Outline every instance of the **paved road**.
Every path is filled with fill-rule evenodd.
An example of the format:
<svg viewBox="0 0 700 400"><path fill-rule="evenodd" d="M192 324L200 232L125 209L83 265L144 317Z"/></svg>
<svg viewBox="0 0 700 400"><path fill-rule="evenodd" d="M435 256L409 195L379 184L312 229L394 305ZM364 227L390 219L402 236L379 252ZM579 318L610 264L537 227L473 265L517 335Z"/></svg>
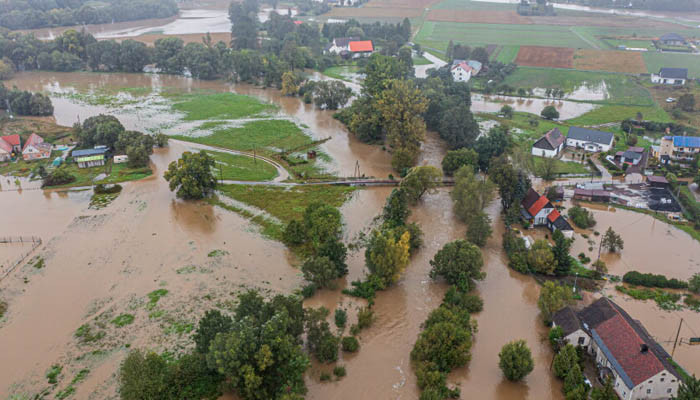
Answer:
<svg viewBox="0 0 700 400"><path fill-rule="evenodd" d="M427 77L427 70L433 68L437 69L447 64L446 62L435 56L427 52L424 52L423 55L425 58L432 62L432 64L415 66L415 76L418 78L423 78Z"/></svg>

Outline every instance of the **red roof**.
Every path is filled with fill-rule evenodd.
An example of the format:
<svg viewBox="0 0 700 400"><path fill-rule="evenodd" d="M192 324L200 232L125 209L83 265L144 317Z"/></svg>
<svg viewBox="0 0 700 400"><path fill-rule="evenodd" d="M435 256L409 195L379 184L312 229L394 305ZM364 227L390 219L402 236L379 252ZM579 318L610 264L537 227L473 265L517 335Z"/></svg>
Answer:
<svg viewBox="0 0 700 400"><path fill-rule="evenodd" d="M548 216L548 220L552 223L554 223L558 217L559 218L561 215L555 208Z"/></svg>
<svg viewBox="0 0 700 400"><path fill-rule="evenodd" d="M644 352L641 351L641 344L651 345L651 343L645 343L641 338L623 317L618 312L616 315L599 325L595 330L625 372L636 386L666 369L651 350Z"/></svg>
<svg viewBox="0 0 700 400"><path fill-rule="evenodd" d="M295 25L299 25L303 24L303 21L297 20L295 20L294 23Z"/></svg>
<svg viewBox="0 0 700 400"><path fill-rule="evenodd" d="M371 40L366 40L368 41L352 41L349 43L349 47L351 52L372 52L373 50L373 44Z"/></svg>
<svg viewBox="0 0 700 400"><path fill-rule="evenodd" d="M13 135L4 136L0 137L0 138L12 146L19 146L20 144L20 137L17 133Z"/></svg>
<svg viewBox="0 0 700 400"><path fill-rule="evenodd" d="M528 210L528 211L532 217L535 217L549 202L548 198L544 196L541 196Z"/></svg>
<svg viewBox="0 0 700 400"><path fill-rule="evenodd" d="M44 142L43 138L36 134L32 133L28 139L26 141L24 146L21 151L23 151L30 145L36 145Z"/></svg>
<svg viewBox="0 0 700 400"><path fill-rule="evenodd" d="M4 150L5 152L10 153L12 152L12 146L8 143L1 139L0 140L0 149Z"/></svg>

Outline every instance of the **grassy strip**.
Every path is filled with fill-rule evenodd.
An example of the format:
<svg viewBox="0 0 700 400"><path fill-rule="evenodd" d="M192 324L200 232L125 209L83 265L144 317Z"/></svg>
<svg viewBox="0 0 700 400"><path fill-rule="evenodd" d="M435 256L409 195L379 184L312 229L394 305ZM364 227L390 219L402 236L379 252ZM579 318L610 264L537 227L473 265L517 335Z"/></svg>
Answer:
<svg viewBox="0 0 700 400"><path fill-rule="evenodd" d="M664 67L669 68L687 68L689 77L692 78L700 78L700 63L697 55L689 54L662 52L664 53L651 51L643 54L643 57L649 73L658 73L660 69Z"/></svg>
<svg viewBox="0 0 700 400"><path fill-rule="evenodd" d="M651 107L612 105L604 105L578 117L566 121L572 125L589 126L602 124L612 122L620 122L626 119L634 118L638 112L642 112L645 119L662 122L672 122L672 120L665 110L657 106Z"/></svg>
<svg viewBox="0 0 700 400"><path fill-rule="evenodd" d="M200 94L184 95L177 97L180 101L173 104L172 108L177 111L185 113L185 121L213 119L237 119L255 116L264 112L275 110L277 108L270 104L266 104L252 97L248 96L231 93L218 93L214 94Z"/></svg>
<svg viewBox="0 0 700 400"><path fill-rule="evenodd" d="M221 147L233 150L250 151L257 149L261 154L272 155L278 152L301 147L313 143L312 139L303 133L297 125L287 120L261 120L246 123L243 127L218 129L208 136L195 137L178 135L172 137L180 140Z"/></svg>
<svg viewBox="0 0 700 400"><path fill-rule="evenodd" d="M557 159L553 161L555 161L555 174L590 174L591 171L588 169L587 164L584 164L576 162L567 162ZM541 171L545 160L543 157L533 156L534 170L536 171Z"/></svg>
<svg viewBox="0 0 700 400"><path fill-rule="evenodd" d="M361 67L351 65L349 66L338 66L330 67L323 71L323 74L332 78L352 83L354 81L347 75L352 74L356 74L360 73Z"/></svg>
<svg viewBox="0 0 700 400"><path fill-rule="evenodd" d="M114 164L111 171L110 175L99 181L94 181L95 178L101 174L106 172L106 167L79 168L77 163L68 163L62 168L66 168L70 174L74 176L76 180L68 184L48 187L51 188L63 188L87 186L100 183L103 184L111 184L129 181L139 180L151 175L153 172L149 167L143 168L128 168L126 164Z"/></svg>
<svg viewBox="0 0 700 400"><path fill-rule="evenodd" d="M418 56L420 57L413 57L413 62L414 66L427 65L432 64L432 62L426 58L422 56Z"/></svg>
<svg viewBox="0 0 700 400"><path fill-rule="evenodd" d="M256 160L250 157L220 152L206 151L216 160L217 166L214 171L216 178L227 180L254 181L268 181L273 179L277 176L277 172L276 168L268 163L261 160Z"/></svg>
<svg viewBox="0 0 700 400"><path fill-rule="evenodd" d="M685 307L677 302L683 297L679 294L669 292L658 289L653 289L643 288L639 289L632 287L626 287L622 285L617 285L614 289L635 299L644 301L646 300L653 299L661 309L668 311L679 310L683 309Z"/></svg>

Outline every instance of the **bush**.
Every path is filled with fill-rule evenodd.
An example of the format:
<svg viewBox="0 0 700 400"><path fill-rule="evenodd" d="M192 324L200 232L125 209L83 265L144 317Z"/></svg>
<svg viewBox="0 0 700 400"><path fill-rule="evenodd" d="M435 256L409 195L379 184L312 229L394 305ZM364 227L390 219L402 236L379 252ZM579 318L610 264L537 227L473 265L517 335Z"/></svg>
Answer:
<svg viewBox="0 0 700 400"><path fill-rule="evenodd" d="M360 346L358 340L354 337L352 336L342 337L341 344L342 350L346 352L356 352L358 351Z"/></svg>
<svg viewBox="0 0 700 400"><path fill-rule="evenodd" d="M102 184L97 184L94 188L94 193L97 194L111 194L120 193L122 189L122 186L118 184L112 185L108 187L106 185Z"/></svg>
<svg viewBox="0 0 700 400"><path fill-rule="evenodd" d="M662 275L658 275L649 273L641 273L637 271L629 271L623 277L623 282L633 285L661 288L683 289L688 288L688 283L674 278L669 279Z"/></svg>
<svg viewBox="0 0 700 400"><path fill-rule="evenodd" d="M443 303L449 305L464 309L471 313L479 312L483 310L483 300L477 295L465 293L457 290L454 286L450 286L443 299Z"/></svg>
<svg viewBox="0 0 700 400"><path fill-rule="evenodd" d="M42 188L46 187L62 185L68 184L73 182L77 179L73 175L69 173L66 167L62 166L57 168L44 179L42 184Z"/></svg>
<svg viewBox="0 0 700 400"><path fill-rule="evenodd" d="M333 368L333 373L336 377L341 378L345 376L346 376L346 370L344 366L337 366Z"/></svg>
<svg viewBox="0 0 700 400"><path fill-rule="evenodd" d="M595 226L596 222L594 218L592 213L586 209L579 206L574 206L569 209L568 213L569 217L573 222L577 226L582 229L587 229Z"/></svg>
<svg viewBox="0 0 700 400"><path fill-rule="evenodd" d="M366 329L371 326L374 320L374 312L368 307L362 307L358 312L358 320L357 325L360 330Z"/></svg>
<svg viewBox="0 0 700 400"><path fill-rule="evenodd" d="M332 380L331 379L331 375L326 372L322 372L320 375L320 381L324 382Z"/></svg>
<svg viewBox="0 0 700 400"><path fill-rule="evenodd" d="M341 330L345 328L347 320L347 313L345 310L341 309L336 309L334 313L334 319L336 327L337 327Z"/></svg>
<svg viewBox="0 0 700 400"><path fill-rule="evenodd" d="M520 381L534 369L534 361L532 358L531 352L524 340L517 340L504 345L499 354L499 365L505 377L511 381Z"/></svg>

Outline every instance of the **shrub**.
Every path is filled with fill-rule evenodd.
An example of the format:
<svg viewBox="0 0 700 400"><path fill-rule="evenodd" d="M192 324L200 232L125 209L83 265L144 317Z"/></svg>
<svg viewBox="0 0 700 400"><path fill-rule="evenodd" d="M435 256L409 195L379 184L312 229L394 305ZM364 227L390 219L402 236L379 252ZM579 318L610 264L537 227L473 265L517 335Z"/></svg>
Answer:
<svg viewBox="0 0 700 400"><path fill-rule="evenodd" d="M470 313L479 312L483 310L483 300L477 295L465 293L457 290L454 286L450 286L443 299L444 304L455 306L466 310Z"/></svg>
<svg viewBox="0 0 700 400"><path fill-rule="evenodd" d="M95 195L96 194L113 194L120 193L122 189L122 186L118 184L112 185L108 187L106 185L102 184L97 184L94 188Z"/></svg>
<svg viewBox="0 0 700 400"><path fill-rule="evenodd" d="M505 344L499 354L499 365L505 377L511 381L520 381L534 369L534 361L532 358L531 352L524 340L518 340Z"/></svg>
<svg viewBox="0 0 700 400"><path fill-rule="evenodd" d="M366 329L371 326L374 320L374 312L368 307L362 307L358 312L358 320L357 325L360 330Z"/></svg>
<svg viewBox="0 0 700 400"><path fill-rule="evenodd" d="M335 326L342 330L345 328L347 320L347 313L345 310L341 309L336 309L334 313Z"/></svg>
<svg viewBox="0 0 700 400"><path fill-rule="evenodd" d="M346 352L357 352L359 349L359 342L356 338L352 336L347 336L349 337L343 337L341 341L342 350Z"/></svg>
<svg viewBox="0 0 700 400"><path fill-rule="evenodd" d="M330 374L326 372L322 372L320 375L320 381L325 382L329 381L331 380L331 376Z"/></svg>
<svg viewBox="0 0 700 400"><path fill-rule="evenodd" d="M346 376L346 370L344 366L337 366L333 368L333 373L336 377L341 378L345 376Z"/></svg>
<svg viewBox="0 0 700 400"><path fill-rule="evenodd" d="M688 283L674 278L669 279L662 275L658 275L649 273L641 273L637 271L629 271L623 277L623 282L634 285L649 287L683 289L688 288Z"/></svg>
<svg viewBox="0 0 700 400"><path fill-rule="evenodd" d="M583 229L587 229L595 226L596 222L591 212L579 206L575 206L570 208L568 213L569 217L574 223L578 227Z"/></svg>

